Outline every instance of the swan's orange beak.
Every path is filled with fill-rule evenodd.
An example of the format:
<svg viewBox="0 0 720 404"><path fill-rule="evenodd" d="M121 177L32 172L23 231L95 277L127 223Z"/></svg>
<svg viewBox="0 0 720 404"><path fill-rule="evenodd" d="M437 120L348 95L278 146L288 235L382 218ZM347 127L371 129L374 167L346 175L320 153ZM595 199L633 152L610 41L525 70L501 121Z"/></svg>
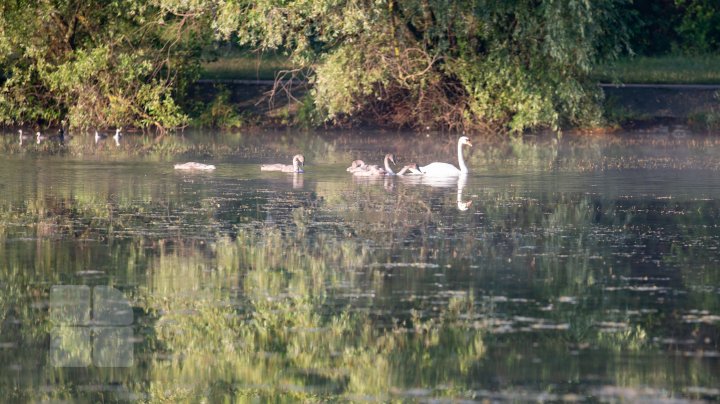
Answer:
<svg viewBox="0 0 720 404"><path fill-rule="evenodd" d="M469 146L472 147L473 146L471 142L469 140L465 143Z"/></svg>

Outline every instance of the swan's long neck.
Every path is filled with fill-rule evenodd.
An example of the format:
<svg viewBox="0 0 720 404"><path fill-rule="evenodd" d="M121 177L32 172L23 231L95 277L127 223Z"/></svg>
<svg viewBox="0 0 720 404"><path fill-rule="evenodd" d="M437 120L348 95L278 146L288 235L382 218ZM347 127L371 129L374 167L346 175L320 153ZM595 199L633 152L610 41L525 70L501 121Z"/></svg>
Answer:
<svg viewBox="0 0 720 404"><path fill-rule="evenodd" d="M461 174L462 173L467 173L468 169L465 163L463 155L462 147L462 143L458 142L457 148L458 158L458 162Z"/></svg>
<svg viewBox="0 0 720 404"><path fill-rule="evenodd" d="M301 165L300 158L296 156L293 159L293 171L297 173L298 172L300 172L300 163Z"/></svg>
<svg viewBox="0 0 720 404"><path fill-rule="evenodd" d="M387 175L395 175L394 171L390 168L389 161L390 155L386 155L384 159L384 165Z"/></svg>

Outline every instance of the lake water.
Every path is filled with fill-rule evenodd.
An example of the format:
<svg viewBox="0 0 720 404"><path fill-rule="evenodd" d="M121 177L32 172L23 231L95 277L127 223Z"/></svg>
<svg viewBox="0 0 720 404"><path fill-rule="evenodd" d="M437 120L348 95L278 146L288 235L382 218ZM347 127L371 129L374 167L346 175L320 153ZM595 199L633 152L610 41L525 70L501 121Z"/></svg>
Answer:
<svg viewBox="0 0 720 404"><path fill-rule="evenodd" d="M471 173L461 180L433 181L426 178L353 178L345 169L354 158L379 164L385 153L396 153L399 167L409 162L456 161L454 137L387 133L270 133L236 134L191 133L154 139L127 133L117 144L110 138L96 143L90 135L77 134L65 143L24 141L7 132L0 139L0 390L5 401L315 401L338 400L365 401L691 401L720 399L720 140L670 127L629 134L547 137L492 143L476 139L466 153ZM260 172L260 163L287 162L296 152L306 155L305 174ZM172 164L187 161L216 164L218 170L208 173L175 172Z"/></svg>

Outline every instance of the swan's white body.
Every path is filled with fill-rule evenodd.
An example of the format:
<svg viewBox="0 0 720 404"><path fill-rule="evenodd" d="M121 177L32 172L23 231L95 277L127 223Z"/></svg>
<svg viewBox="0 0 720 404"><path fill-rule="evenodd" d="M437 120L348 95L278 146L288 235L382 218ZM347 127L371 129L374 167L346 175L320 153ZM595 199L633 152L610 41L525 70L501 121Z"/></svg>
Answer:
<svg viewBox="0 0 720 404"><path fill-rule="evenodd" d="M293 157L293 165L277 164L269 164L261 165L261 171L278 171L292 173L303 173L304 161L304 157L299 154Z"/></svg>
<svg viewBox="0 0 720 404"><path fill-rule="evenodd" d="M458 141L457 148L458 161L459 169L452 164L441 162L434 162L420 168L421 173L427 176L448 177L457 176L468 173L468 169L465 163L462 151L462 146L465 145L472 147L472 145L466 136L461 136Z"/></svg>
<svg viewBox="0 0 720 404"><path fill-rule="evenodd" d="M189 163L180 164L176 164L174 165L174 169L179 170L200 170L209 171L214 170L217 168L213 165L209 165L195 162L187 162Z"/></svg>
<svg viewBox="0 0 720 404"><path fill-rule="evenodd" d="M38 131L37 133L36 131L36 143L38 144L42 143L40 142L47 139L47 137L43 135Z"/></svg>

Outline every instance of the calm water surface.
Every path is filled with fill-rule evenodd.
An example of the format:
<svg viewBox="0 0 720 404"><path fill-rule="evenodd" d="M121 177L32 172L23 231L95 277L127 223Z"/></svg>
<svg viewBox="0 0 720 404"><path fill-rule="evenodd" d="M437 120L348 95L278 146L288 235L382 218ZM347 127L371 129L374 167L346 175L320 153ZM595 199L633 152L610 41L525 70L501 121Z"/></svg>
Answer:
<svg viewBox="0 0 720 404"><path fill-rule="evenodd" d="M42 401L187 401L344 400L655 401L720 400L720 140L662 128L653 133L516 141L491 146L473 138L475 146L467 152L471 174L463 180L436 181L414 178L357 179L344 170L355 157L379 164L384 153L395 152L401 162L455 161L454 139L411 135L353 133L224 135L200 133L151 140L129 133L117 145L110 139L96 145L89 135L78 134L65 144L20 142L12 132L0 137L0 380L3 399ZM305 174L259 172L260 163L287 162L298 151L307 157ZM174 172L174 162L210 162L219 168L211 173Z"/></svg>

